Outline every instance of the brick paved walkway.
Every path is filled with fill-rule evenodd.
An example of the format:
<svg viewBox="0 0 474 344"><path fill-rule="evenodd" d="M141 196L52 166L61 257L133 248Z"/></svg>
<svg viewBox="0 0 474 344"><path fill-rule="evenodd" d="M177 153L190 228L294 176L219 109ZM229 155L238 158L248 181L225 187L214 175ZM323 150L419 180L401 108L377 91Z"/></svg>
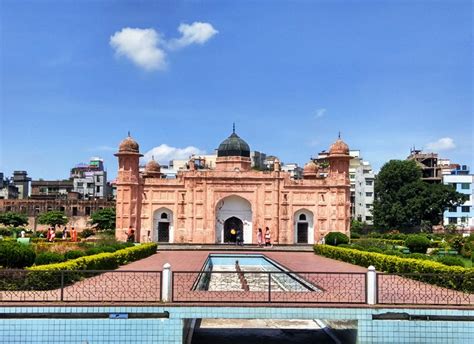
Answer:
<svg viewBox="0 0 474 344"><path fill-rule="evenodd" d="M271 248L257 251L222 252L224 251L160 251L154 255L136 262L121 267L120 270L137 270L160 271L165 263L170 263L173 271L200 271L205 261L209 254L216 253L242 254L247 253L254 254L261 253L281 264L290 270L302 272L367 272L366 268L335 260L315 255L313 252L273 252Z"/></svg>

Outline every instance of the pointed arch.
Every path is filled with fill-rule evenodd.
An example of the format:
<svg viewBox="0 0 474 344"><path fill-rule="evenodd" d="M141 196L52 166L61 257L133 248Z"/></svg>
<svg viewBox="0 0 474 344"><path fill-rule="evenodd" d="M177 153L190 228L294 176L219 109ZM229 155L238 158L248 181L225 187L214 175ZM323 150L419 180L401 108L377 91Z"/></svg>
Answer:
<svg viewBox="0 0 474 344"><path fill-rule="evenodd" d="M301 208L294 213L294 244L314 244L314 216L313 212L305 208Z"/></svg>
<svg viewBox="0 0 474 344"><path fill-rule="evenodd" d="M159 242L174 243L174 220L173 211L166 207L162 207L155 210L153 214L153 229L151 234L150 232L151 239L152 241Z"/></svg>
<svg viewBox="0 0 474 344"><path fill-rule="evenodd" d="M243 243L252 243L252 206L250 201L245 198L238 195L230 195L220 199L215 206L216 221L215 234L217 243L222 243L232 241L229 233L225 232L231 230L230 226L225 226L227 220L231 218L236 218L234 222L238 224L238 220L242 222L242 226Z"/></svg>

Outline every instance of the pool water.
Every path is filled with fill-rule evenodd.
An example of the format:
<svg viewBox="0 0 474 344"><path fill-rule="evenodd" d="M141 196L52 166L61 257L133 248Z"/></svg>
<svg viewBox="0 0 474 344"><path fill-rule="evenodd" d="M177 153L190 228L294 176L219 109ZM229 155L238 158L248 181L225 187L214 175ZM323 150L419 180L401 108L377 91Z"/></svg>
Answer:
<svg viewBox="0 0 474 344"><path fill-rule="evenodd" d="M203 268L196 281L194 290L223 291L240 291L244 290L243 279L244 279L249 291L268 291L271 286L271 292L285 291L300 292L319 291L318 288L297 274L290 271L273 260L261 254L210 254L204 264Z"/></svg>

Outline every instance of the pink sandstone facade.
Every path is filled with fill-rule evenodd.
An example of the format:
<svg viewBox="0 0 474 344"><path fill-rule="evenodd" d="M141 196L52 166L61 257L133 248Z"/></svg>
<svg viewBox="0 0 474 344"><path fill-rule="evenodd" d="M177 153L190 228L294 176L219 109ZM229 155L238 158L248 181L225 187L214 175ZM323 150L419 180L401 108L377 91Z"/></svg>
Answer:
<svg viewBox="0 0 474 344"><path fill-rule="evenodd" d="M117 213L117 239L126 240L129 225L135 230L135 240L141 242L152 241L174 243L197 243L216 244L229 242L233 240L230 230L238 228L242 230L244 244L257 244L257 228L270 227L273 244L311 244L317 242L328 232L337 231L349 234L350 217L349 148L340 138L329 149L327 173L321 174L321 167L311 161L304 167L304 178L300 180L291 179L289 173L281 172L278 160L273 171L251 171L248 145L234 133L220 145L215 169L196 169L193 161L189 161L189 169L178 172L177 179L163 179L159 164L153 160L147 163L144 173L139 171L139 146L130 136L122 141L116 154L119 164L116 207Z"/></svg>

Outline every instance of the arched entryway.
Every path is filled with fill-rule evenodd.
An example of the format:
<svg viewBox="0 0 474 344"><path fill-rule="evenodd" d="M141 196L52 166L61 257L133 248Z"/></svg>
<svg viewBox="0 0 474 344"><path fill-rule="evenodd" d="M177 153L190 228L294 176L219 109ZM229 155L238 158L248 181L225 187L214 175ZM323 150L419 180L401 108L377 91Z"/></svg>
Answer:
<svg viewBox="0 0 474 344"><path fill-rule="evenodd" d="M241 228L243 237L242 236L243 243L252 244L252 212L251 203L247 200L241 197L234 195L221 199L216 205L216 243L224 243L235 242L235 237L231 236L230 232L233 226L237 227L235 229Z"/></svg>
<svg viewBox="0 0 474 344"><path fill-rule="evenodd" d="M224 223L224 243L234 243L236 242L236 238L238 233L243 233L243 221L236 217L229 217Z"/></svg>
<svg viewBox="0 0 474 344"><path fill-rule="evenodd" d="M294 239L296 244L314 244L314 228L313 213L306 209L301 209L295 213L294 220L295 218L295 227L294 229L295 235Z"/></svg>
<svg viewBox="0 0 474 344"><path fill-rule="evenodd" d="M173 223L173 215L172 211L166 208L162 208L155 211L154 214L152 240L156 242L161 242L172 243L174 238Z"/></svg>

